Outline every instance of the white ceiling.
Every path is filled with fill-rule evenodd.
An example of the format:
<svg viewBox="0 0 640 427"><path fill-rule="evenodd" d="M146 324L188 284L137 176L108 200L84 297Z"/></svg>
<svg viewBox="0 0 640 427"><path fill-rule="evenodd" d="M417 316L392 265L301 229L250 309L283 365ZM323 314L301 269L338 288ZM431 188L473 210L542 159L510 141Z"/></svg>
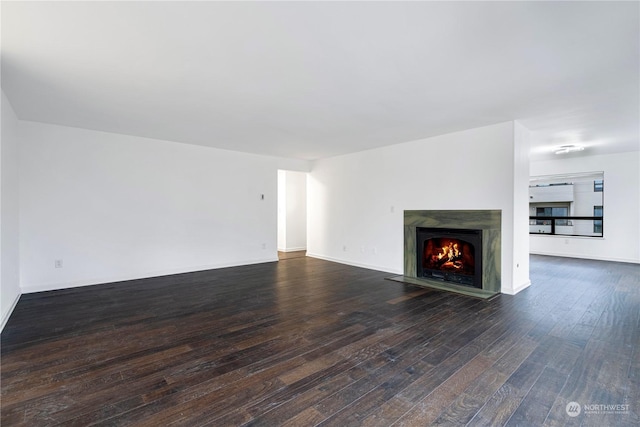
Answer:
<svg viewBox="0 0 640 427"><path fill-rule="evenodd" d="M533 131L532 159L543 159L551 146L579 142L588 147L581 155L639 150L640 108L640 11L638 2L104 2L2 2L2 87L20 119L301 159L318 159L516 119Z"/></svg>

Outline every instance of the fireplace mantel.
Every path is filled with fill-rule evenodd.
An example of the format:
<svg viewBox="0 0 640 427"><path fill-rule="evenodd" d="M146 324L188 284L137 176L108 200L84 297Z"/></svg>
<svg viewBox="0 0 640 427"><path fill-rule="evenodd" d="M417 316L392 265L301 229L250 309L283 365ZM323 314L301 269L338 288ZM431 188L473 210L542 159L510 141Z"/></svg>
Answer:
<svg viewBox="0 0 640 427"><path fill-rule="evenodd" d="M482 298L489 298L501 292L501 210L410 210L404 212L404 274L391 279L414 284L432 287ZM482 289L478 289L425 278L417 276L416 227L471 229L482 230Z"/></svg>

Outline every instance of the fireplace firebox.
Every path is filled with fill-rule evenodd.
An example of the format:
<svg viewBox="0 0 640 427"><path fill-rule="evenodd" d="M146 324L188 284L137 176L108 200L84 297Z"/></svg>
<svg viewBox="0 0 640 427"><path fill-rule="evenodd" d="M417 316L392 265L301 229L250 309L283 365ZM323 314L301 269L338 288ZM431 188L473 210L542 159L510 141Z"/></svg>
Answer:
<svg viewBox="0 0 640 427"><path fill-rule="evenodd" d="M417 277L439 280L482 289L482 230L466 229L416 227L416 233Z"/></svg>

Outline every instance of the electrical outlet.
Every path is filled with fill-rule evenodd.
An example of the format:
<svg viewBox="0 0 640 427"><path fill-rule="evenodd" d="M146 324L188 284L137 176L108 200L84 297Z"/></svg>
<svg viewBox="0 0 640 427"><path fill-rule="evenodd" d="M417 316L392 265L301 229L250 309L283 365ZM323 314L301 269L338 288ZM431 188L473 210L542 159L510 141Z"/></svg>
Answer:
<svg viewBox="0 0 640 427"><path fill-rule="evenodd" d="M262 248L263 250L266 249L266 243L262 243Z"/></svg>
<svg viewBox="0 0 640 427"><path fill-rule="evenodd" d="M63 261L62 259L58 259L54 261L54 264L55 268L62 268L63 266Z"/></svg>
<svg viewBox="0 0 640 427"><path fill-rule="evenodd" d="M347 246L345 245L343 245L343 251L347 252L345 251L347 251Z"/></svg>

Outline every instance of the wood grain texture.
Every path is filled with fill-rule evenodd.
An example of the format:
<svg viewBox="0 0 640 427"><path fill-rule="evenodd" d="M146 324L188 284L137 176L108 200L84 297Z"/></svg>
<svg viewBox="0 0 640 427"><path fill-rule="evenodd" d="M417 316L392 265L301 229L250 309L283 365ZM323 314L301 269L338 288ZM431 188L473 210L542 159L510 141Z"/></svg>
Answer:
<svg viewBox="0 0 640 427"><path fill-rule="evenodd" d="M178 426L352 426L499 425L520 426L555 425L634 426L640 423L640 265L531 256L531 287L514 296L502 295L488 301L387 280L388 274L305 257L290 258L284 261L26 295L22 296L1 336L1 422L3 426L105 425ZM567 403L630 405L626 413L566 415Z"/></svg>

